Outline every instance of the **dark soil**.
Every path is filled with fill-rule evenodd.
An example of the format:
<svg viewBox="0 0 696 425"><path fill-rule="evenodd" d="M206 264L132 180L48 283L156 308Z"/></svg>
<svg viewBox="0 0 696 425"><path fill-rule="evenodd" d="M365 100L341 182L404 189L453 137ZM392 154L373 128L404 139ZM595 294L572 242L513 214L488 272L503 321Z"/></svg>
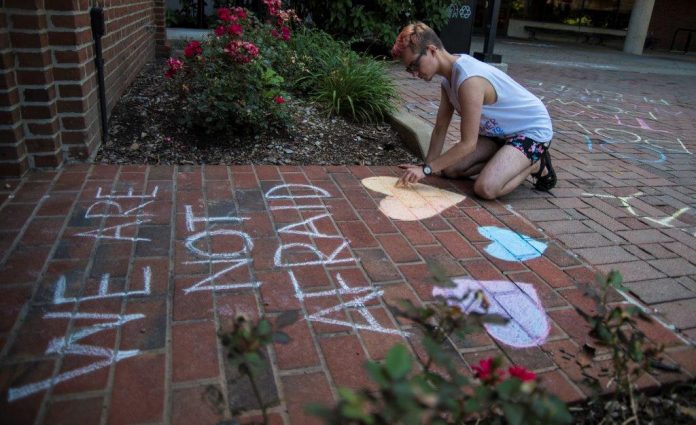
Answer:
<svg viewBox="0 0 696 425"><path fill-rule="evenodd" d="M114 108L108 126L109 134L108 141L100 146L95 162L118 164L258 164L297 165L391 165L418 162L417 158L405 149L397 133L387 124L360 124L338 117L328 117L315 103L295 97L288 103L293 122L287 130L274 131L248 136L225 136L214 138L187 129L176 121L180 110L176 96L168 91L163 73L164 61L153 61L148 63Z"/></svg>
<svg viewBox="0 0 696 425"><path fill-rule="evenodd" d="M609 395L596 399L591 399L579 404L570 407L575 424L585 424L589 425L600 424L614 425L641 424L662 424L666 425L683 424L696 424L696 381L690 381L668 385L642 393L636 394L637 416L632 415L627 399L617 403L613 400L613 396Z"/></svg>

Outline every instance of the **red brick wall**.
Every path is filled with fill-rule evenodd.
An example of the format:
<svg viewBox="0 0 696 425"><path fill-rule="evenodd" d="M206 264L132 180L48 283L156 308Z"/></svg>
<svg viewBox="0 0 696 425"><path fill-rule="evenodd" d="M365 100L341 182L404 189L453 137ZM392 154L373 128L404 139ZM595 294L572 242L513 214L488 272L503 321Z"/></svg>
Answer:
<svg viewBox="0 0 696 425"><path fill-rule="evenodd" d="M685 28L696 29L696 3L692 0L656 0L654 7L648 32L653 39L655 43L650 47L658 49L669 49L674 32L678 28ZM686 33L682 32L677 39L675 49L679 50L684 48L686 40ZM696 51L696 33L692 38L690 51Z"/></svg>
<svg viewBox="0 0 696 425"><path fill-rule="evenodd" d="M106 98L109 113L127 87L147 61L157 53L167 54L164 31L164 0L5 0L0 15L0 146L0 176L14 176L23 174L28 168L57 167L67 160L85 160L95 151L101 138L98 86L89 11L91 6L98 4L104 8L106 20L106 36L102 38L105 66Z"/></svg>

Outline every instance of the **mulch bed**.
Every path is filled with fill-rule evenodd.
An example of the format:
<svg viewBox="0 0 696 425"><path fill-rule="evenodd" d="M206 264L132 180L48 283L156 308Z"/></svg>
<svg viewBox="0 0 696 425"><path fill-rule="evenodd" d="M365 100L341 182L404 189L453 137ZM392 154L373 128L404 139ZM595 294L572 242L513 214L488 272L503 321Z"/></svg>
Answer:
<svg viewBox="0 0 696 425"><path fill-rule="evenodd" d="M295 98L288 103L293 123L288 130L272 131L249 136L226 135L221 137L211 137L189 130L177 122L177 117L181 112L176 95L168 90L163 74L164 62L158 59L147 64L113 109L108 127L109 134L108 141L100 146L95 162L115 164L162 164L167 165L224 164L329 165L393 165L418 162L417 158L404 148L398 135L389 124L360 124L338 117L330 117L311 101Z"/></svg>

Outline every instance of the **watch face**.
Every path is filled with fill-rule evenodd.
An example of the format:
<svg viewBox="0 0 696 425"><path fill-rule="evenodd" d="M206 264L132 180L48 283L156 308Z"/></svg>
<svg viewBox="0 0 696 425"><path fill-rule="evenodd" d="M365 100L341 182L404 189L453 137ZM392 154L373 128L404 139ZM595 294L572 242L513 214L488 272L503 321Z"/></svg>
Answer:
<svg viewBox="0 0 696 425"><path fill-rule="evenodd" d="M432 174L432 170L430 166L426 165L423 168L423 170L424 174L428 176Z"/></svg>

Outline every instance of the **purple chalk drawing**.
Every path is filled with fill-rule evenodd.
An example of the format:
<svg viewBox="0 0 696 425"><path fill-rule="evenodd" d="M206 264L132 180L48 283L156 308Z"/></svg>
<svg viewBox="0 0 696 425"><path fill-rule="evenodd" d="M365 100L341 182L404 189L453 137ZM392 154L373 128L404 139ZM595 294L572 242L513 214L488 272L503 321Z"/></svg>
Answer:
<svg viewBox="0 0 696 425"><path fill-rule="evenodd" d="M483 291L489 303L488 313L497 314L510 320L505 324L485 324L484 327L493 338L507 345L518 348L524 348L538 346L544 343L550 331L550 325L542 305L532 284L507 281L478 281L467 278L457 278L453 280L456 286L451 288L434 287L432 295L447 298L450 305L459 305L465 313L477 312L485 313L480 300L474 299L475 292L479 290ZM462 301L449 299L454 298L460 299L465 297Z"/></svg>

